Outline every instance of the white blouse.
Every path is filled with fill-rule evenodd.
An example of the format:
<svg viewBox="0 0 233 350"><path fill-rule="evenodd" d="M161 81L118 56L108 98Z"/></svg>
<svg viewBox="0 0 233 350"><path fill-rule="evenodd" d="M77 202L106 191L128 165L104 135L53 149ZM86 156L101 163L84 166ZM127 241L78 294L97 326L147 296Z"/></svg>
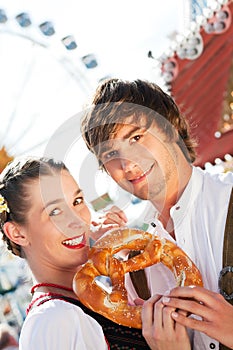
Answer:
<svg viewBox="0 0 233 350"><path fill-rule="evenodd" d="M19 349L24 350L96 350L97 348L101 350L107 350L108 348L101 326L91 317L83 312L83 310L79 307L63 300L54 299L47 301L39 306L34 307L27 316L24 322L21 332L19 342Z"/></svg>

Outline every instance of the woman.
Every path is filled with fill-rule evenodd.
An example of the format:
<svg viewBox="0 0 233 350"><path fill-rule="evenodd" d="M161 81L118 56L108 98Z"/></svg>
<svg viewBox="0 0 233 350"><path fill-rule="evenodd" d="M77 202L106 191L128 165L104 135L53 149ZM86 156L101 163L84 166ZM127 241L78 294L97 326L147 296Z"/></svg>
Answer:
<svg viewBox="0 0 233 350"><path fill-rule="evenodd" d="M1 182L1 194L6 201L5 206L6 210L2 210L1 219L4 239L13 253L26 259L37 282L37 286L32 287L33 299L28 310L28 316L25 321L20 339L20 348L25 349L95 349L97 341L101 349L107 349L107 344L101 328L96 321L84 313L81 308L59 299L52 300L40 307L35 307L43 301L45 296L56 297L68 297L76 299L72 289L72 281L78 266L86 262L89 249L90 221L90 211L84 202L83 195L76 183L63 164L47 160L26 159L14 162L5 169Z"/></svg>
<svg viewBox="0 0 233 350"><path fill-rule="evenodd" d="M149 349L141 334L140 330L133 330L118 325L90 311L79 303L72 289L72 281L78 267L86 262L88 257L91 219L89 210L84 201L82 191L63 163L47 159L29 159L17 160L7 166L1 175L0 184L0 215L3 238L12 252L17 255L26 259L35 279L36 283L32 288L33 299L28 308L28 314L23 325L19 341L19 348L25 350L33 349L56 350L96 349L98 343L98 349L127 349ZM153 302L145 310L146 317L145 324L153 327ZM125 220L124 213L114 213L115 221ZM151 336L147 334L147 338L152 345Z"/></svg>

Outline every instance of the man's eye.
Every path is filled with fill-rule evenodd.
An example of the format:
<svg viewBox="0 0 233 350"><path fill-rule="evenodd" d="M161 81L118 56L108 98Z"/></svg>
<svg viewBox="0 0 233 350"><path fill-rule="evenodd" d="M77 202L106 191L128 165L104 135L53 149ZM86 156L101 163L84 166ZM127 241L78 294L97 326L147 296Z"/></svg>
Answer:
<svg viewBox="0 0 233 350"><path fill-rule="evenodd" d="M78 197L74 200L73 204L74 206L82 204L84 202L84 198L82 197Z"/></svg>
<svg viewBox="0 0 233 350"><path fill-rule="evenodd" d="M117 151L111 151L109 152L105 154L104 153L103 159L108 160L109 160L116 157L118 153Z"/></svg>
<svg viewBox="0 0 233 350"><path fill-rule="evenodd" d="M139 141L142 137L142 135L136 135L132 137L131 141L132 143L135 142Z"/></svg>
<svg viewBox="0 0 233 350"><path fill-rule="evenodd" d="M49 214L49 216L56 216L60 214L61 212L61 210L57 208L53 209Z"/></svg>

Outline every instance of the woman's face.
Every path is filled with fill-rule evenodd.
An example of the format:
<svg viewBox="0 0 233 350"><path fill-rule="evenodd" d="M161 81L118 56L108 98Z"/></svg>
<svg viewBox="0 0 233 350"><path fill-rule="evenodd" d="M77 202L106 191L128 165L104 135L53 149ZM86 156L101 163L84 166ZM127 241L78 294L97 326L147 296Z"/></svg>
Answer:
<svg viewBox="0 0 233 350"><path fill-rule="evenodd" d="M89 249L89 240L90 212L84 201L83 195L74 178L70 175L68 171L62 170L61 173L57 172L49 176L42 175L39 180L31 182L27 187L27 192L30 196L30 207L27 216L27 224L21 228L27 236L27 244L24 248L27 260L32 259L41 265L41 269L45 263L49 267L53 265L58 268L71 269L86 262Z"/></svg>

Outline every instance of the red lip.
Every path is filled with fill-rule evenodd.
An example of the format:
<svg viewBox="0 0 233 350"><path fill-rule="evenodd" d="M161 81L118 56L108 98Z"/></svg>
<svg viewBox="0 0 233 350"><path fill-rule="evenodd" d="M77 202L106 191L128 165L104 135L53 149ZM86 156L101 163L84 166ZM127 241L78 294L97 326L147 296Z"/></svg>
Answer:
<svg viewBox="0 0 233 350"><path fill-rule="evenodd" d="M66 246L67 248L72 249L80 249L86 246L86 244L77 244L79 245Z"/></svg>
<svg viewBox="0 0 233 350"><path fill-rule="evenodd" d="M149 169L149 170L144 173L145 174L135 179L129 180L133 185L137 184L145 180L146 178L151 172L154 167L154 163Z"/></svg>
<svg viewBox="0 0 233 350"><path fill-rule="evenodd" d="M86 246L86 240L85 233L82 233L84 234L74 237L71 238L73 239L67 239L62 242L62 243L66 248L73 249L80 249ZM80 239L80 238L82 238L81 242ZM77 244L76 242L77 240Z"/></svg>

